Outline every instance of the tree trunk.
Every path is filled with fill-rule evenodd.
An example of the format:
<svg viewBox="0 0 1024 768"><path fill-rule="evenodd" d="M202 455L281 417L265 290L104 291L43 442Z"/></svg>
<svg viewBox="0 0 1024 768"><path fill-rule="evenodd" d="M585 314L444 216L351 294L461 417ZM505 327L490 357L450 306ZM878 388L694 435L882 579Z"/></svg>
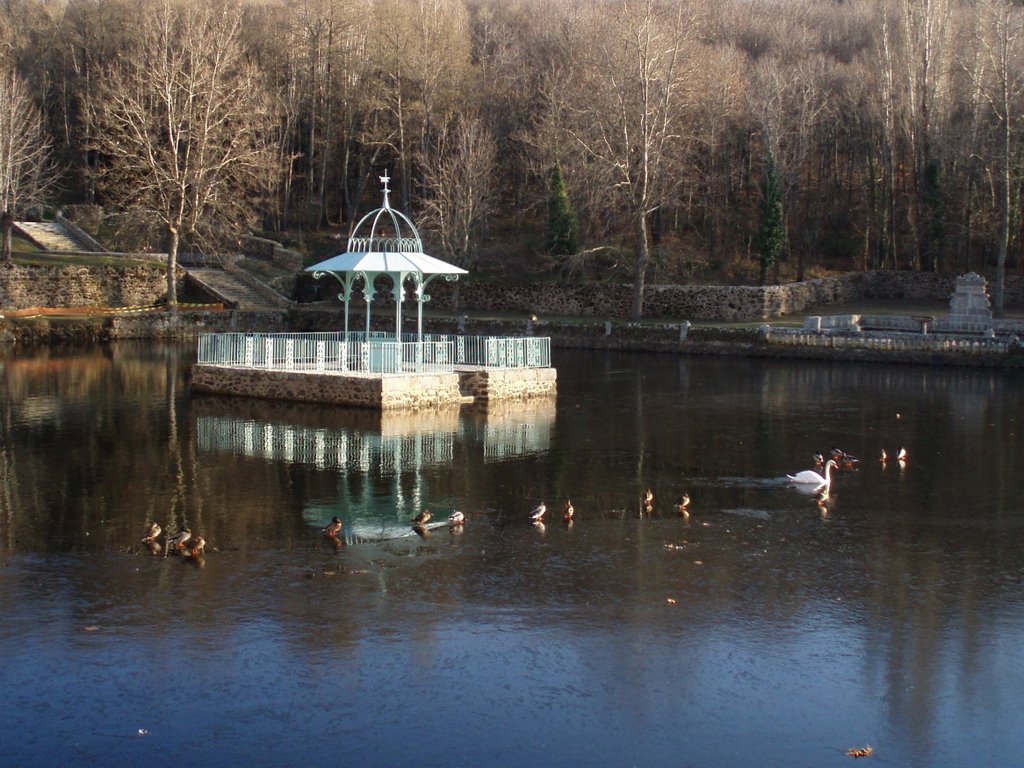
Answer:
<svg viewBox="0 0 1024 768"><path fill-rule="evenodd" d="M646 212L637 215L636 228L636 253L634 283L634 293L632 311L632 320L640 320L643 312L643 307L646 271L649 259L648 225Z"/></svg>
<svg viewBox="0 0 1024 768"><path fill-rule="evenodd" d="M0 216L0 227L3 231L2 260L7 263L11 262L12 242L12 234L14 222L14 217L9 209L3 212Z"/></svg>
<svg viewBox="0 0 1024 768"><path fill-rule="evenodd" d="M172 312L177 312L176 272L177 264L177 257L180 239L179 232L176 227L168 227L167 240L167 303Z"/></svg>
<svg viewBox="0 0 1024 768"><path fill-rule="evenodd" d="M998 251L993 302L993 309L996 317L1003 317L1005 271L1009 241L1009 215L1011 178L1012 174L1010 152L1010 142L1011 128L1008 110L1000 127L1001 161L1002 166L1000 174L999 194L999 222Z"/></svg>

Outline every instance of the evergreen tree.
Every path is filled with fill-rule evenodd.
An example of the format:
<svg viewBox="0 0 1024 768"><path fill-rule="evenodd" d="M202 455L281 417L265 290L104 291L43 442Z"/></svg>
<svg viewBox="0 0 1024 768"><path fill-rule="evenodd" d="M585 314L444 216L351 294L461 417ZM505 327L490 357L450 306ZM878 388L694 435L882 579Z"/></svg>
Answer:
<svg viewBox="0 0 1024 768"><path fill-rule="evenodd" d="M557 161L552 171L549 192L547 219L545 226L545 250L552 255L571 255L579 252L579 224L568 197L560 164Z"/></svg>
<svg viewBox="0 0 1024 768"><path fill-rule="evenodd" d="M769 268L776 263L785 242L784 214L783 199L777 171L770 159L766 164L764 175L761 182L762 199L760 209L760 222L755 244L760 256L760 285L765 285Z"/></svg>

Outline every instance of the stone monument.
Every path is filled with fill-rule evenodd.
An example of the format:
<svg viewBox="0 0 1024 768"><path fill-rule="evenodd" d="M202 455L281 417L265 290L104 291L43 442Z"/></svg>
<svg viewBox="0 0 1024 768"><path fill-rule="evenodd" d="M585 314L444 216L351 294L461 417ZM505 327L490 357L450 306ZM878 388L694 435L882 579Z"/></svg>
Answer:
<svg viewBox="0 0 1024 768"><path fill-rule="evenodd" d="M971 272L959 277L956 282L955 290L951 298L948 319L949 330L956 332L983 333L993 328L993 322L989 299L986 289L987 282L983 276Z"/></svg>

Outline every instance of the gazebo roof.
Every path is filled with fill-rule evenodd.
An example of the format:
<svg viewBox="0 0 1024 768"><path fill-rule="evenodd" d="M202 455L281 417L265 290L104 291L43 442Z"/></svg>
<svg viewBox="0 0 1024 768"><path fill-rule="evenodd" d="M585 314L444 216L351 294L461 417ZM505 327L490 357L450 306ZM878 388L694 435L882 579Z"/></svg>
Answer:
<svg viewBox="0 0 1024 768"><path fill-rule="evenodd" d="M458 275L469 274L466 270L421 252L394 252L376 250L372 251L349 251L329 258L305 269L310 272L333 272L400 273L416 272L426 275Z"/></svg>
<svg viewBox="0 0 1024 768"><path fill-rule="evenodd" d="M422 242L416 228L406 216L390 206L388 183L390 177L386 175L380 178L384 185L383 194L383 206L367 214L356 224L349 239L346 252L335 256L306 268L306 272L321 273L363 273L367 275L388 274L400 278L404 274L416 273L421 277L425 275L445 275L454 276L468 274L467 270L423 253ZM386 235L383 228L386 224L391 231L392 235Z"/></svg>

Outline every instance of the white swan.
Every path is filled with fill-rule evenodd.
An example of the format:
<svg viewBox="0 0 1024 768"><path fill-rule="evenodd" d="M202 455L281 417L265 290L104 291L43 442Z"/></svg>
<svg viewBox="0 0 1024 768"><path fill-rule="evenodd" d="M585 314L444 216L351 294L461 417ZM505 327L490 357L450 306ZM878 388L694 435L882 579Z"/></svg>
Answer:
<svg viewBox="0 0 1024 768"><path fill-rule="evenodd" d="M825 472L824 476L812 470L805 470L794 475L787 475L787 478L794 483L813 485L816 487L829 487L831 482L831 470L837 467L837 463L830 458L825 464Z"/></svg>

